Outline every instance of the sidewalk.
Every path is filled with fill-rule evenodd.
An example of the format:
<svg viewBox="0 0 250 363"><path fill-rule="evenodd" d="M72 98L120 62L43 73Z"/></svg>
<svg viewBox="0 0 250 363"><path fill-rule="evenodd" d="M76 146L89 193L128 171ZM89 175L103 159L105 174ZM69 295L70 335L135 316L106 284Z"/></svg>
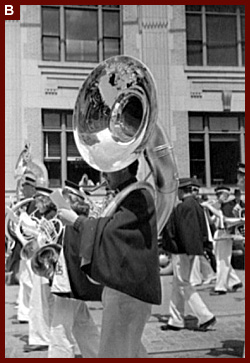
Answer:
<svg viewBox="0 0 250 363"><path fill-rule="evenodd" d="M206 332L200 332L192 330L196 325L196 321L188 307L186 312L187 322L187 329L179 331L163 331L159 328L166 323L168 318L168 308L171 291L172 276L162 276L163 298L163 302L161 306L154 306L151 318L147 325L144 333L143 340L151 358L241 358L245 339L245 288L237 292L219 296L210 296L209 292L212 286L209 285L198 287L199 293L210 309L217 316L217 324L210 330ZM47 351L39 352L23 353L23 346L27 343L28 336L28 324L15 325L11 323L16 319L15 303L19 286L5 286L5 358L47 358ZM102 308L101 303L89 303L88 305L95 320L100 327L101 322ZM238 270L237 272L245 287L245 271Z"/></svg>

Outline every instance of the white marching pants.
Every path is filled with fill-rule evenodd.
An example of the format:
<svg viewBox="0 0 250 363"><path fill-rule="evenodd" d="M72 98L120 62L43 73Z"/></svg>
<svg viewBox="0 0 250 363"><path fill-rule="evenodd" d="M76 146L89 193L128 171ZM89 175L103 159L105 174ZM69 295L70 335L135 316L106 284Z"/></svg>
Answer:
<svg viewBox="0 0 250 363"><path fill-rule="evenodd" d="M168 322L170 325L181 328L184 328L185 324L184 320L185 306L185 302L187 302L196 317L198 318L199 324L203 324L209 320L214 316L209 310L194 287L190 284L190 273L191 273L195 256L189 256L185 254L176 255L172 254L173 270L173 277L172 292L169 311L170 313L170 318Z"/></svg>
<svg viewBox="0 0 250 363"><path fill-rule="evenodd" d="M51 294L49 285L48 280L35 274L33 276L33 286L31 294L30 302L29 321L29 345L44 345L48 346L50 341L50 328L52 316L52 309L54 300L54 296Z"/></svg>
<svg viewBox="0 0 250 363"><path fill-rule="evenodd" d="M31 270L30 261L22 260L20 262L20 269L19 288L17 302L18 306L17 313L17 319L20 321L29 321L29 309L31 293L33 284L32 279L33 281L33 273Z"/></svg>
<svg viewBox="0 0 250 363"><path fill-rule="evenodd" d="M48 358L75 358L76 348L78 344L82 357L83 358L97 358L98 348L99 350L100 334L98 328L90 314L87 304L83 301L64 297L55 296L55 300L51 328L51 339L49 347Z"/></svg>
<svg viewBox="0 0 250 363"><path fill-rule="evenodd" d="M201 256L195 256L193 265L190 276L190 282L192 286L194 286L201 285L203 282L208 283L217 277L213 270L209 262L205 257L204 255Z"/></svg>
<svg viewBox="0 0 250 363"><path fill-rule="evenodd" d="M129 296L116 290L105 287L103 291L102 299L104 310L103 309L102 325L100 347L98 358L149 358L141 340L145 326L150 316L152 305Z"/></svg>
<svg viewBox="0 0 250 363"><path fill-rule="evenodd" d="M232 253L232 249L233 239L223 239L215 242L215 253L216 261L217 275L217 279L215 287L215 291L226 291L232 289L233 285L237 284L241 282L231 264ZM218 230L218 238L220 235L226 233L222 230Z"/></svg>

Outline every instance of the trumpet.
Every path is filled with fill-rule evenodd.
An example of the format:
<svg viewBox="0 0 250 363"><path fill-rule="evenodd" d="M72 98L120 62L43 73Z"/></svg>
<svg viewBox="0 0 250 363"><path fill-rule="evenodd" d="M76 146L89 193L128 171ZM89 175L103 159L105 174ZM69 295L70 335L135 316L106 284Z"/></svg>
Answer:
<svg viewBox="0 0 250 363"><path fill-rule="evenodd" d="M224 216L222 211L217 201L211 201L207 202L203 202L201 205L212 213L214 218L213 221L219 229L224 229L226 233L221 236L217 239L217 230L214 236L214 240L228 239L241 240L245 240L245 210L239 211L237 208L237 215L232 211L235 217L228 217ZM234 228L233 233L230 232L230 228Z"/></svg>

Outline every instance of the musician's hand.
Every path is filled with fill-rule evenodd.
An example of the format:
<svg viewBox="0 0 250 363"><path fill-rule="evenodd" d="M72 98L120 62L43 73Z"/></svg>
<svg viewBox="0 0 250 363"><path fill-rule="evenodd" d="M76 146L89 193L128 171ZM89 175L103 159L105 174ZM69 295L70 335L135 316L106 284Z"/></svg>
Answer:
<svg viewBox="0 0 250 363"><path fill-rule="evenodd" d="M57 211L57 217L61 220L63 224L67 225L71 225L72 226L78 217L77 213L71 209L70 210L68 209L62 208Z"/></svg>
<svg viewBox="0 0 250 363"><path fill-rule="evenodd" d="M40 226L41 230L46 230L49 235L50 235L54 232L55 228L53 223L51 221L44 218L42 218L40 222Z"/></svg>

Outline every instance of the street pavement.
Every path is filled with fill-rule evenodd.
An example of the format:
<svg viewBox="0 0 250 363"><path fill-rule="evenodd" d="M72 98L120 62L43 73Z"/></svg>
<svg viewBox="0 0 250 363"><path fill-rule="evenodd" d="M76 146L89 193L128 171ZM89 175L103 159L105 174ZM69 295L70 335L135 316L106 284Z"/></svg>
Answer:
<svg viewBox="0 0 250 363"><path fill-rule="evenodd" d="M187 306L186 313L186 329L179 331L162 331L161 327L165 325L168 319L168 309L172 285L172 276L161 276L163 292L163 301L161 306L154 306L151 317L146 326L143 337L143 341L149 354L149 358L242 358L245 338L245 271L241 270L236 271L244 284L244 288L234 293L218 296L210 296L209 292L214 285L204 285L196 287L205 303L217 318L217 323L210 329L206 332L202 332L195 330L197 323L196 319ZM28 324L13 324L16 320L16 301L18 290L18 286L9 286L5 285L5 358L47 358L47 351L40 351L27 353L23 352L23 348L27 341L28 337ZM101 326L102 307L100 303L87 303L97 324ZM75 358L82 358L78 354Z"/></svg>

